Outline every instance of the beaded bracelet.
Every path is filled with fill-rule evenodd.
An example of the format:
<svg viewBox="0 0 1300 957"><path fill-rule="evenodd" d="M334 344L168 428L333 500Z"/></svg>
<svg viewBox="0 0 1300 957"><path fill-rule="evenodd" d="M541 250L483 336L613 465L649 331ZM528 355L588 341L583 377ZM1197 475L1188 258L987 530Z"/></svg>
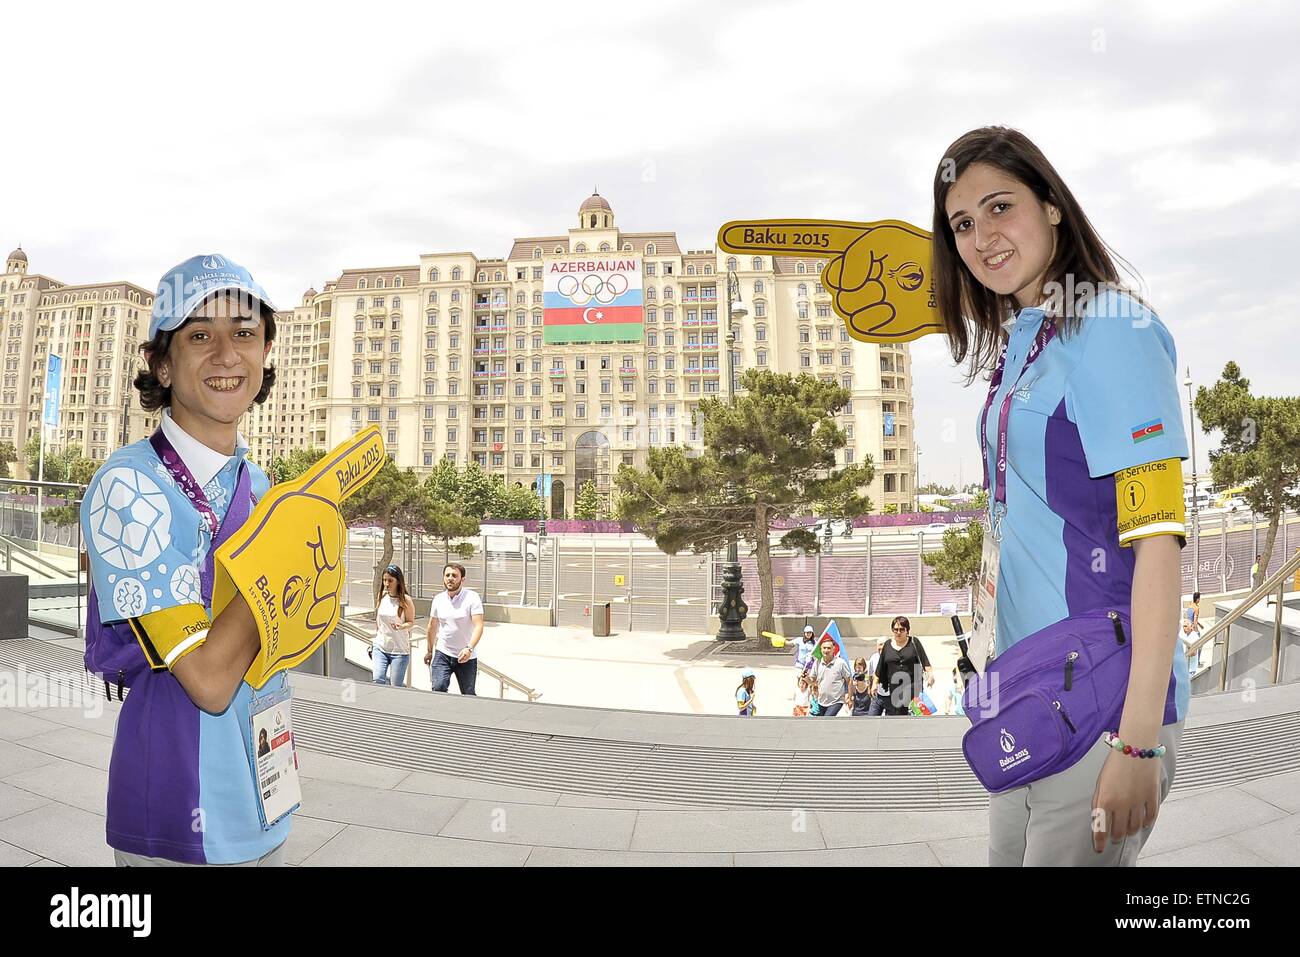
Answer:
<svg viewBox="0 0 1300 957"><path fill-rule="evenodd" d="M1107 744L1114 750L1136 758L1160 758L1165 756L1167 750L1165 745L1161 744L1151 749L1139 749L1123 743L1116 732L1107 732Z"/></svg>

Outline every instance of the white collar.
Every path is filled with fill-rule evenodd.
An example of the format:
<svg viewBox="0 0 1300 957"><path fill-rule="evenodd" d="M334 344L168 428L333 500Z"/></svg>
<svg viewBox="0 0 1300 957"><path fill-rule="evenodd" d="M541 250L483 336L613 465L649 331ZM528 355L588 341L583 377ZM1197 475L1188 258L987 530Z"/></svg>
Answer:
<svg viewBox="0 0 1300 957"><path fill-rule="evenodd" d="M164 408L161 418L161 428L165 436L171 443L196 482L201 488L213 479L220 470L226 466L232 457L219 452L205 445L190 435L181 427L174 422L169 408ZM247 452L248 446L242 434L237 433L235 456L242 457Z"/></svg>

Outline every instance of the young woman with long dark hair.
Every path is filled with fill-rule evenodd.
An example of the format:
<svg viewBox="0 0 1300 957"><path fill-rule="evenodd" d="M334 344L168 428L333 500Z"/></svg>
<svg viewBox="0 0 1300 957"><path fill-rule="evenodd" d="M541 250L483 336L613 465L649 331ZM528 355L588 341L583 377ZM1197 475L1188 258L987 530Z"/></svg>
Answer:
<svg viewBox="0 0 1300 957"><path fill-rule="evenodd" d="M391 684L400 687L404 685L410 658L411 632L415 624L414 604L407 591L404 573L397 564L390 564L384 571L376 606L376 635L372 647L373 679L375 684L388 684L391 669Z"/></svg>
<svg viewBox="0 0 1300 957"><path fill-rule="evenodd" d="M990 548L996 548L993 647L997 655L1054 624L1098 609L1113 609L1131 621L1131 660L1120 720L1070 767L991 797L990 864L1134 864L1174 778L1174 762L1189 696L1186 660L1174 652L1180 588L1180 546L1184 535L1181 466L1187 451L1178 398L1174 342L1167 328L1141 298L1121 287L1115 256L1100 238L1060 175L1028 137L1014 130L991 127L970 131L948 147L934 177L933 263L936 297L954 360L966 363L970 379L989 374L989 390L978 424L991 502Z"/></svg>

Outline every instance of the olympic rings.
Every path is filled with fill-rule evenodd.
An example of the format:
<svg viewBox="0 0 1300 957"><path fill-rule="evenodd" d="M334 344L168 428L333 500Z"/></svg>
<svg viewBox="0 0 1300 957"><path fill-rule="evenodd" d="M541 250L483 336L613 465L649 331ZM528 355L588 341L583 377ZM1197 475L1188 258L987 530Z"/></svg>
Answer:
<svg viewBox="0 0 1300 957"><path fill-rule="evenodd" d="M598 274L586 274L580 281L572 274L562 275L557 284L557 291L576 305L583 305L593 299L600 304L608 304L628 290L629 284L626 276L617 273L604 280Z"/></svg>

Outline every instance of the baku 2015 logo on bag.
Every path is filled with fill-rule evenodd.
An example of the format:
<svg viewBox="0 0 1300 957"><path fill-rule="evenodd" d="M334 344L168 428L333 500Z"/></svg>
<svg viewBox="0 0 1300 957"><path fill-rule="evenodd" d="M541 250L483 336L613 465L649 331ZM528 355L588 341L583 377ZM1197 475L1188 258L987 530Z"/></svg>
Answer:
<svg viewBox="0 0 1300 957"><path fill-rule="evenodd" d="M1001 771L1007 771L1030 759L1031 755L1027 747L1016 751L1016 742L1014 736L1003 727L1000 731L999 741L1001 749L1010 756L1000 759L998 763Z"/></svg>

